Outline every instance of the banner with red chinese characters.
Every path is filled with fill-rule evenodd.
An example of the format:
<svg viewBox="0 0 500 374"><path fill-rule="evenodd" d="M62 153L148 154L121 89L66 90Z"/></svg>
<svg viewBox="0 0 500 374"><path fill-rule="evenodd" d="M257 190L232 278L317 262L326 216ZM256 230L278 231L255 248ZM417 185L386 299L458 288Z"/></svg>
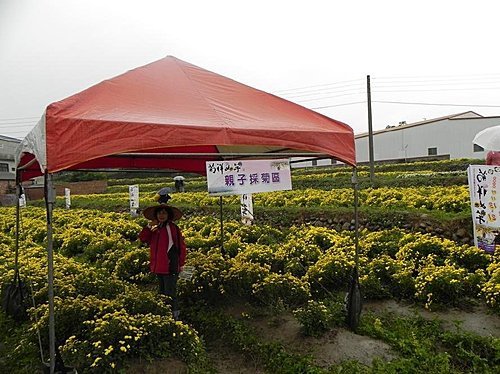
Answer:
<svg viewBox="0 0 500 374"><path fill-rule="evenodd" d="M288 159L280 159L276 160L244 160L222 161L212 161L206 162L206 172L207 176L208 192L211 196L240 195L261 192L267 192L292 189L291 178L290 164Z"/></svg>
<svg viewBox="0 0 500 374"><path fill-rule="evenodd" d="M500 201L497 202L497 197L500 197L500 189L498 185L500 182L500 166L476 165L470 165L468 169L468 176L472 215L475 245L489 253L494 253L496 246L500 246Z"/></svg>

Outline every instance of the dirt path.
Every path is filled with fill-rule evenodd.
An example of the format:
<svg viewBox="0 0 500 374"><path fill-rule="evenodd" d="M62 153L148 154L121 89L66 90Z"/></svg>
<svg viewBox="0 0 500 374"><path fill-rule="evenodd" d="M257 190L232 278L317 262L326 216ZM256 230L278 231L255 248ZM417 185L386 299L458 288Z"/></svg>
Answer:
<svg viewBox="0 0 500 374"><path fill-rule="evenodd" d="M399 315L409 316L417 313L423 317L428 319L432 319L436 318L443 321L443 328L452 331L456 331L456 325L460 326L463 330L474 333L481 336L487 336L500 337L500 316L494 314L489 311L486 306L478 306L474 307L469 311L460 310L455 308L444 311L429 311L422 307L406 303L398 302L394 300L386 300L382 301L373 301L366 303L363 307L365 311L382 312L392 312Z"/></svg>
<svg viewBox="0 0 500 374"><path fill-rule="evenodd" d="M280 341L289 351L303 355L310 355L316 358L314 361L319 367L328 367L346 360L355 360L369 366L375 357L379 357L385 360L389 360L397 356L385 342L365 336L343 329L336 329L329 332L319 338L309 337L304 337L300 331L300 326L296 319L291 314L287 313L277 318L270 320L265 318L249 321L254 328L254 331L266 341Z"/></svg>
<svg viewBox="0 0 500 374"><path fill-rule="evenodd" d="M384 360L391 360L399 356L383 341L357 334L346 329L340 328L331 331L319 338L305 337L300 333L300 325L290 312L277 316L262 316L249 319L248 323L253 327L253 331L265 341L281 342L289 352L313 356L315 364L325 368L342 362L346 360L355 360L366 365L371 365L374 358L378 357ZM489 336L500 337L500 317L490 313L486 307L482 306L475 307L468 311L453 309L445 311L428 311L421 307L392 300L367 302L363 305L363 312L371 311L377 313L392 312L397 315L411 316L417 313L425 318L432 319L437 318L443 322L443 328L455 331L457 323L463 330L483 336ZM208 354L217 372L221 374L264 374L263 369L258 367L241 353L235 351L223 341L208 342ZM187 366L176 360L160 360L153 363L142 362L132 367L127 373L142 373L146 374L167 373L187 373ZM241 312L248 312L244 306L230 307L227 312L235 317L241 316Z"/></svg>
<svg viewBox="0 0 500 374"><path fill-rule="evenodd" d="M253 327L256 334L266 341L277 341L282 343L289 351L303 355L312 355L315 359L317 366L326 367L348 360L356 360L363 364L370 365L374 358L378 357L384 360L390 360L398 357L397 353L391 350L390 346L383 341L366 336L360 335L343 328L335 329L319 338L305 337L300 333L300 326L296 319L289 312L277 317L265 317L255 318L248 321ZM443 322L443 327L451 331L455 331L458 324L463 330L483 336L489 336L500 337L500 317L492 313L484 306L477 306L468 311L453 309L442 311L429 311L423 308L406 303L401 303L394 300L366 302L363 308L364 312L372 311L377 313L390 312L404 316L411 316L417 313L425 318L432 319L437 318ZM243 311L237 308L230 313L235 317Z"/></svg>

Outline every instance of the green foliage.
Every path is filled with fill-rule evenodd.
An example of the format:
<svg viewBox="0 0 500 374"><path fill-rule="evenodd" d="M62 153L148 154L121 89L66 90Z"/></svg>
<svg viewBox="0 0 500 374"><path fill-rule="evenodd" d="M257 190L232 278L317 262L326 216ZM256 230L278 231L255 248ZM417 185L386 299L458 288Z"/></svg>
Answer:
<svg viewBox="0 0 500 374"><path fill-rule="evenodd" d="M311 289L314 294L324 295L325 290L345 290L346 288L355 264L353 253L355 252L349 248L348 250L344 249L333 250L326 253L320 257L318 261L307 270L306 277L311 286Z"/></svg>
<svg viewBox="0 0 500 374"><path fill-rule="evenodd" d="M62 181L69 182L90 181L99 180L103 180L107 179L106 173L94 172L85 172L77 171L79 172L72 171L70 172L62 172L55 175L55 182Z"/></svg>
<svg viewBox="0 0 500 374"><path fill-rule="evenodd" d="M194 266L195 270L192 278L189 282L180 280L178 284L178 291L182 299L189 301L196 301L203 300L215 303L221 301L221 297L224 292L224 278L223 274L228 270L229 264L220 253L210 252L207 254L200 252L191 252L188 257L187 265Z"/></svg>
<svg viewBox="0 0 500 374"><path fill-rule="evenodd" d="M132 282L144 282L148 283L152 282L153 275L150 273L149 266L149 249L144 247L140 247L138 248L133 248L123 253L123 255L118 257L115 264L114 273L117 277L124 280L128 280Z"/></svg>
<svg viewBox="0 0 500 374"><path fill-rule="evenodd" d="M419 372L491 372L498 363L498 339L486 339L462 333L444 334L438 324L415 319L363 317L361 332L387 342L403 356L388 362L377 360L369 367L348 361L324 370L315 366L311 358L289 353L281 344L261 342L244 323L224 315L193 317L196 303L202 301L205 313L235 297L274 309L292 307L306 334L315 335L342 323L344 317L339 302L328 303L321 298L337 290L345 291L354 265L354 233L300 223L310 221L307 212L323 211L322 222L338 222L332 212L351 208L353 203L349 169L334 168L306 175L297 170L298 181L309 189L255 195L254 202L258 222L265 220L274 225L257 224L247 227L227 217L239 215L238 197L224 198L228 213L224 224L224 254L220 250L220 222L218 218L218 200L203 192L203 180L197 180L200 192L175 194L175 204L186 208L184 218L179 222L188 246L188 265L195 267L192 280L179 280L179 293L185 315L190 315L204 335L209 331L226 339L267 371L280 373ZM145 221L143 217L133 219L126 213L102 212L106 210L128 211L128 193L115 187L117 192L95 196L74 196L73 205L92 209L54 210L56 318L58 343L66 360L83 371L105 372L119 370L129 358L178 357L190 363L190 369L196 371L204 361L205 350L196 332L182 323L173 321L167 298L156 295L156 278L148 270L148 248L138 245L137 235ZM468 191L464 185L437 190L413 185L416 180L442 181L464 176L458 173L438 174L436 165L404 165L408 172L380 169L380 179L408 185L400 188L370 188L359 191L361 208L375 211L374 221L386 220L383 226L395 228L376 232L362 231L360 239L360 283L363 296L369 298L405 298L430 307L436 304L459 305L470 298L483 297L493 310L500 311L500 256L489 256L476 248L436 237L403 230L400 215L378 213L394 211L447 212L451 214L469 214ZM39 315L43 339L47 340L46 229L44 208L28 207L23 209L20 256L21 272L32 287L36 305L29 313ZM16 329L0 314L0 349L0 369L14 367L16 372L34 372L37 359L33 323ZM14 209L2 208L0 219L0 286L13 278ZM151 181L140 204L151 204L159 185ZM341 190L325 189L332 174L348 183ZM367 169L360 168L360 178L367 178ZM450 170L458 166L444 163Z"/></svg>
<svg viewBox="0 0 500 374"><path fill-rule="evenodd" d="M205 306L204 310L194 311L190 314L191 321L200 327L201 332L212 340L221 340L227 343L230 343L232 347L243 353L253 361L256 366L262 366L269 372L283 374L303 373L314 374L326 373L324 370L314 365L311 357L299 355L287 352L284 346L280 343L268 342L263 342L258 339L252 328L247 325L244 321L238 320L216 310L208 310Z"/></svg>
<svg viewBox="0 0 500 374"><path fill-rule="evenodd" d="M487 271L490 278L482 285L482 293L485 297L488 304L490 306L498 313L500 313L500 262L494 262L488 266Z"/></svg>
<svg viewBox="0 0 500 374"><path fill-rule="evenodd" d="M405 261L413 261L417 267L421 265L431 254L437 264L443 264L445 259L449 255L449 251L452 246L454 246L454 243L448 240L444 240L427 234L420 234L409 234L404 236L399 243L401 246L400 250L396 253L396 258Z"/></svg>
<svg viewBox="0 0 500 374"><path fill-rule="evenodd" d="M406 317L396 316L390 312L379 316L369 313L362 317L359 332L385 341L403 357L387 362L375 360L372 367L373 373L421 373L425 372L432 373L469 372L493 373L497 371L499 363L500 339L492 337L482 337L461 331L449 332L443 330L438 320L427 320L418 315Z"/></svg>
<svg viewBox="0 0 500 374"><path fill-rule="evenodd" d="M421 267L419 274L416 278L416 298L426 302L426 307L430 307L432 303L436 302L441 304L456 305L463 300L464 297L471 296L477 296L479 289L479 283L477 278L468 276L467 270L449 264L439 265L435 265L432 257L430 257L428 262ZM473 284L469 284L472 280Z"/></svg>
<svg viewBox="0 0 500 374"><path fill-rule="evenodd" d="M413 287L408 290L404 290L403 282L395 280L397 276L404 277L405 267L402 262L397 260L386 254L383 254L363 264L361 268L360 281L361 288L363 292L364 297L368 299L379 299L388 298L392 296L409 296L413 294Z"/></svg>
<svg viewBox="0 0 500 374"><path fill-rule="evenodd" d="M269 273L266 277L253 283L252 288L252 292L258 301L267 305L275 306L278 302L283 302L285 306L295 306L300 305L306 302L310 295L309 285L308 283L289 274L283 274Z"/></svg>
<svg viewBox="0 0 500 374"><path fill-rule="evenodd" d="M458 330L457 332L452 332L446 331L442 333L441 338L444 348L452 352L451 357L453 365L462 372L485 373L492 372L500 367L500 339L491 336L485 337Z"/></svg>
<svg viewBox="0 0 500 374"><path fill-rule="evenodd" d="M224 292L229 295L235 296L248 297L252 294L254 284L260 283L262 281L270 274L270 266L262 265L256 263L246 262L241 262L235 259L228 262L230 266L224 275L223 286Z"/></svg>
<svg viewBox="0 0 500 374"><path fill-rule="evenodd" d="M186 362L198 361L200 357L204 356L204 348L196 333L186 325L174 321L171 317L153 314L153 313L132 315L122 309L115 312L103 314L102 317L86 321L86 334L80 337L76 335L70 336L62 347L62 353L78 366L88 368L90 372L111 372L120 367L126 358L133 357L177 357Z"/></svg>
<svg viewBox="0 0 500 374"><path fill-rule="evenodd" d="M276 251L275 246L264 245L258 244L245 244L235 258L235 262L248 263L253 263L258 264L264 266L269 265L272 272L283 272L283 267L282 262L278 256L278 251Z"/></svg>
<svg viewBox="0 0 500 374"><path fill-rule="evenodd" d="M368 258L375 258L380 255L387 255L393 257L395 256L399 249L399 242L405 234L403 230L396 228L388 230L384 230L375 232L364 232L363 239L360 244L360 248Z"/></svg>
<svg viewBox="0 0 500 374"><path fill-rule="evenodd" d="M61 253L67 256L75 256L83 253L85 249L89 244L95 235L95 233L90 230L82 228L68 228L61 236L56 239L61 242L60 249Z"/></svg>
<svg viewBox="0 0 500 374"><path fill-rule="evenodd" d="M328 302L309 300L306 305L293 311L295 317L301 325L303 334L307 336L313 336L318 337L333 327L341 325L343 320L345 317L343 310L343 304L337 301L333 302L332 301Z"/></svg>
<svg viewBox="0 0 500 374"><path fill-rule="evenodd" d="M36 336L30 332L27 324L18 325L0 310L0 372L5 373L31 374L41 371L41 365L39 356L38 345L36 341Z"/></svg>
<svg viewBox="0 0 500 374"><path fill-rule="evenodd" d="M449 260L458 267L464 268L470 272L474 272L480 269L485 269L490 264L491 260L490 256L484 251L476 247L467 245L459 246L453 245L449 247Z"/></svg>

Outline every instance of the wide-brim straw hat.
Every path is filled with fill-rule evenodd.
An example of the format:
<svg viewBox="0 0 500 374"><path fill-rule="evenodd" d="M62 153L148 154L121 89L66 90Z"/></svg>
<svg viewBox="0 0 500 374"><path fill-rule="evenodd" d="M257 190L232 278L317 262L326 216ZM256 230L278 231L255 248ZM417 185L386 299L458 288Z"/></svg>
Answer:
<svg viewBox="0 0 500 374"><path fill-rule="evenodd" d="M183 214L179 209L170 205L166 204L159 204L157 205L151 206L144 209L143 214L147 219L152 220L156 219L155 212L161 208L165 208L170 209L173 213L173 217L170 217L171 220L177 220L181 218Z"/></svg>

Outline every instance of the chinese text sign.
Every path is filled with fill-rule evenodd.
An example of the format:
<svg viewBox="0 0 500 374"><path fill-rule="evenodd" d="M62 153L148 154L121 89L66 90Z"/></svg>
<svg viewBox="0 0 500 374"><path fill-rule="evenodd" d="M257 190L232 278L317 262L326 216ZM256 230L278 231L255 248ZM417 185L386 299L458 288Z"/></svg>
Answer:
<svg viewBox="0 0 500 374"><path fill-rule="evenodd" d="M268 192L282 190L292 190L289 159L281 159L279 160L259 160L237 161L214 161L206 162L207 181L209 194L213 196L238 195L260 192Z"/></svg>
<svg viewBox="0 0 500 374"><path fill-rule="evenodd" d="M139 186L137 185L131 185L130 184L129 189L129 190L130 212L132 216L136 216L137 215L137 211L139 207Z"/></svg>
<svg viewBox="0 0 500 374"><path fill-rule="evenodd" d="M489 253L493 253L496 246L500 246L500 200L497 204L497 196L500 196L500 189L497 187L500 180L500 166L474 165L470 165L468 169L469 188L472 214L475 245Z"/></svg>

